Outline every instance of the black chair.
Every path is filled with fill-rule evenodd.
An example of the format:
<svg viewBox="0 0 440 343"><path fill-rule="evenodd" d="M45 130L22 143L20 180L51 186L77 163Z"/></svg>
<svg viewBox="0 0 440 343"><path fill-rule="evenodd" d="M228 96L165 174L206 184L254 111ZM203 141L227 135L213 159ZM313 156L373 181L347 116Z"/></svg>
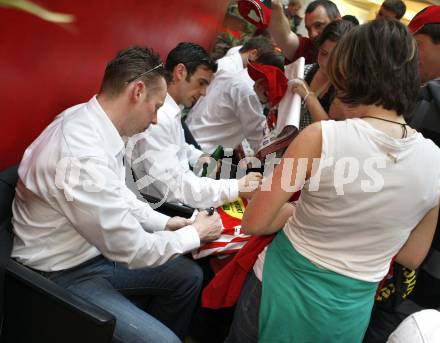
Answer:
<svg viewBox="0 0 440 343"><path fill-rule="evenodd" d="M171 217L178 216L186 218L191 218L195 209L186 205L182 204L175 204L167 202L160 203L162 200L146 193L142 190L139 190L139 194L143 197L143 199L147 202L157 211L163 214L167 215ZM133 185L133 187L136 187L136 182L138 179L136 173L134 169L126 169L126 182ZM161 204L159 206L155 205L159 203Z"/></svg>
<svg viewBox="0 0 440 343"><path fill-rule="evenodd" d="M50 343L111 342L115 324L114 316L102 309L76 296L34 271L18 263L9 257L12 245L11 205L15 192L15 185L18 179L16 165L0 173L0 309L3 315L0 319L0 341L4 343L39 342Z"/></svg>
<svg viewBox="0 0 440 343"><path fill-rule="evenodd" d="M176 204L165 202L158 207L154 209L163 214L167 215L171 217L178 216L186 218L191 218L195 209L185 205L181 204ZM161 200L153 196L147 194L141 193L143 197L146 201L152 205L156 204Z"/></svg>

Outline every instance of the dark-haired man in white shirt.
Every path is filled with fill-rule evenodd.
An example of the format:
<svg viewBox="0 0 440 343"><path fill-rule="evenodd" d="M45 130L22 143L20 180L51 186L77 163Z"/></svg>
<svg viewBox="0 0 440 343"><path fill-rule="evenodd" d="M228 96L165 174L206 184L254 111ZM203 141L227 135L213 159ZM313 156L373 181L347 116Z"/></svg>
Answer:
<svg viewBox="0 0 440 343"><path fill-rule="evenodd" d="M199 247L202 242L216 239L221 233L221 223L217 215L209 216L203 211L193 222L177 217L171 218L156 212L139 200L125 185L125 170L123 165L124 145L122 137L136 134L157 121L157 110L162 106L166 93L166 84L160 59L151 49L134 47L121 51L107 66L100 92L88 102L70 108L60 114L26 150L19 168L19 180L13 207L13 224L15 235L12 257L41 273L64 288L107 310L116 317L115 339L126 342L178 342L184 337L200 291L202 274L198 266L191 260L178 256ZM126 290L141 295L149 302L144 312L123 295Z"/></svg>
<svg viewBox="0 0 440 343"><path fill-rule="evenodd" d="M138 179L137 186L141 191L172 203L182 203L197 208L217 207L236 200L240 196L248 197L258 186L262 176L258 173L250 173L238 179L223 179L217 180L207 177L201 177L191 170L189 166L196 167L212 162L210 158L200 150L185 142L184 134L181 122L181 106L190 107L202 96L206 94L206 90L217 67L204 48L197 44L186 42L181 42L168 54L165 67L170 75L167 94L164 105L159 111L159 119L157 125L149 127L144 133L137 135L129 142L128 146L133 148L133 169Z"/></svg>

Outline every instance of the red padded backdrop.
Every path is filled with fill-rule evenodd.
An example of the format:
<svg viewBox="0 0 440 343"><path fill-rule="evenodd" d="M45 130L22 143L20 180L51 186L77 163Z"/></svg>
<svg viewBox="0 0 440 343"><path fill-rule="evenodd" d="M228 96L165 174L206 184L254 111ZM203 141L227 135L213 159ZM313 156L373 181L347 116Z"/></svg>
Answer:
<svg viewBox="0 0 440 343"><path fill-rule="evenodd" d="M144 45L154 48L164 58L169 50L181 41L192 41L200 44L209 50L217 32L220 30L229 0L74 0L33 0L53 11L72 14L76 17L75 23L62 26L44 21L30 14L13 9L0 8L0 169L19 161L24 150L30 143L59 112L72 105L86 101L98 91L102 75L107 61L113 57L118 50L133 45Z"/></svg>

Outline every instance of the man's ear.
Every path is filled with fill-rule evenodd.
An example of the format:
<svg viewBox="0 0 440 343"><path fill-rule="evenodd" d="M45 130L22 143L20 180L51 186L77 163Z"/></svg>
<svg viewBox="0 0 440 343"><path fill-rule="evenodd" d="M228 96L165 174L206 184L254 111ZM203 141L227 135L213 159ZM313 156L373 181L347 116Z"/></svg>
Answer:
<svg viewBox="0 0 440 343"><path fill-rule="evenodd" d="M147 88L143 82L139 80L135 82L130 91L130 98L137 102L141 100L145 97L146 97Z"/></svg>
<svg viewBox="0 0 440 343"><path fill-rule="evenodd" d="M258 50L256 49L251 49L253 50L249 50L248 55L248 60L251 62L255 62L255 61L258 57Z"/></svg>
<svg viewBox="0 0 440 343"><path fill-rule="evenodd" d="M172 75L172 82L177 82L186 79L187 75L187 70L184 64L183 63L179 63L174 67Z"/></svg>
<svg viewBox="0 0 440 343"><path fill-rule="evenodd" d="M268 99L269 97L269 90L265 88L264 93L264 94Z"/></svg>

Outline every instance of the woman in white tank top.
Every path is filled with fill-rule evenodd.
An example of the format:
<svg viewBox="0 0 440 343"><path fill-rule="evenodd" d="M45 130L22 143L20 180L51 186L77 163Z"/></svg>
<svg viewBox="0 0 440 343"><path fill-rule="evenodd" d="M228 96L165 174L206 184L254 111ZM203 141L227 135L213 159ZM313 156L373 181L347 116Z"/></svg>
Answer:
<svg viewBox="0 0 440 343"><path fill-rule="evenodd" d="M246 233L256 235L278 234L267 250L261 254L239 300L228 342L336 342L349 343L362 341L369 319L378 282L386 275L392 258L413 270L422 262L430 246L435 229L439 209L440 151L435 145L407 125L403 117L413 106L419 87L416 44L405 26L396 21L383 20L371 22L355 28L338 43L329 59L329 75L344 109L343 121L325 121L312 124L296 138L286 152L281 163L275 170L271 180L267 180L248 206L242 225ZM287 203L292 194L303 186L302 193L295 210ZM250 318L254 312L259 313L259 324ZM262 288L261 306L253 294L259 294Z"/></svg>

